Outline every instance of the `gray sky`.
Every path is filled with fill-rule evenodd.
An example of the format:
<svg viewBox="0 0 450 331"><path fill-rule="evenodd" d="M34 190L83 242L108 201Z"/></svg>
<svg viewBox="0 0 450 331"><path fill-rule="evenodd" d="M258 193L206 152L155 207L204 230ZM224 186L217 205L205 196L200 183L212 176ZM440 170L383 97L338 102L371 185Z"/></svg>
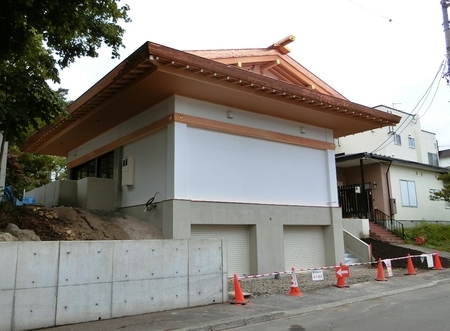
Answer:
<svg viewBox="0 0 450 331"><path fill-rule="evenodd" d="M450 149L450 86L441 78L446 49L440 0L281 0L277 1L257 0L208 0L166 0L162 1L134 0L122 0L120 4L128 3L131 8L130 15L132 22L125 25L124 43L126 48L121 50L121 60L110 60L110 49L103 48L98 59L82 58L61 73L61 87L69 88L69 99L74 100L88 89L147 40L180 50L246 48L264 48L289 35L294 35L297 39L288 46L291 50L290 56L353 102L371 107L383 104L410 113L418 113L421 118L422 129L436 133L440 149ZM430 87L428 95L420 102Z"/></svg>

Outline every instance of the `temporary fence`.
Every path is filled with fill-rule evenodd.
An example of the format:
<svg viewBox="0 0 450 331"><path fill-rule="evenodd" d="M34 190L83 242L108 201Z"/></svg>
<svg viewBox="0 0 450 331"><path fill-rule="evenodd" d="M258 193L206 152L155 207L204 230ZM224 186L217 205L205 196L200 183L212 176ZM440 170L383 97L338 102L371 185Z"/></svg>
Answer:
<svg viewBox="0 0 450 331"><path fill-rule="evenodd" d="M300 296L303 294L299 288L296 276L296 272L306 272L311 271L313 275L313 280L315 280L313 271L331 269L335 269L336 282L335 286L339 288L345 288L350 287L345 284L345 279L350 276L349 266L360 266L377 263L378 264L377 277L373 279L380 281L387 281L384 274L383 262L386 266L389 276L393 276L391 265L391 261L407 259L407 271L404 275L415 275L416 273L412 262L412 258L416 258L427 259L428 267L437 270L443 270L438 253L437 251L434 253L424 253L420 255L410 255L382 260L380 257L377 261L373 261L361 263L355 263L344 265L341 262L339 266L332 266L308 268L293 268L289 271L279 271L270 273L250 275L244 275L238 276L234 273L234 279L235 299L230 302L236 304L244 304L249 303L244 298L239 282L239 279L247 279L277 276L284 274L290 274L291 278L290 285L290 290L286 295L295 296ZM322 277L323 281L323 273L320 273Z"/></svg>
<svg viewBox="0 0 450 331"><path fill-rule="evenodd" d="M316 270L323 270L341 268L342 264L334 266L317 267L301 268L293 268L288 271L277 271L269 273L248 275L247 274L235 276L239 279L248 279L257 278L270 277L287 274L288 275L294 273L300 272L304 272ZM430 253L418 255L409 255L402 257L400 257L385 259L380 260L384 262L388 260L391 261L408 259L409 258L425 258L428 256L440 257L436 251L435 253ZM355 266L372 265L379 261L369 261L371 262L366 262L346 264L344 266L350 267ZM437 263L438 268L434 268L435 270L439 270L443 269L439 259L437 259L438 263L434 261L436 266ZM232 276L228 278L233 278Z"/></svg>

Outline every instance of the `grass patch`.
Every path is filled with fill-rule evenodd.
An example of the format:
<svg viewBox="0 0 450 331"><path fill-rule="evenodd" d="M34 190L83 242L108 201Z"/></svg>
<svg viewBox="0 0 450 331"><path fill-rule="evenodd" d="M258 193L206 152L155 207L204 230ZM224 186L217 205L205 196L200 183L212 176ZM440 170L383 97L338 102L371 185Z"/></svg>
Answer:
<svg viewBox="0 0 450 331"><path fill-rule="evenodd" d="M416 243L416 238L421 237L425 238L425 242L423 246L438 250L450 252L450 225L437 224L433 223L423 222L413 228L405 229L405 240L407 243L414 244Z"/></svg>

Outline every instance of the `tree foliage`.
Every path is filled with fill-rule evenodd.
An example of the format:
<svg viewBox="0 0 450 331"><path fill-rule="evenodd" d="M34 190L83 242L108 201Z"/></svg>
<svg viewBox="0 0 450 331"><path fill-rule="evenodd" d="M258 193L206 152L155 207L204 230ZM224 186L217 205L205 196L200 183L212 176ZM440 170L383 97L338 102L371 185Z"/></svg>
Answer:
<svg viewBox="0 0 450 331"><path fill-rule="evenodd" d="M62 1L46 0L1 0L0 5L0 45L0 61L8 60L11 54L19 55L28 54L28 43L38 35L41 39L44 48L52 50L60 67L66 67L77 58L85 56L97 57L97 51L103 43L112 48L112 57L119 57L119 48L123 46L122 41L124 30L118 23L122 20L126 22L130 21L127 14L129 7L125 5L119 8L117 0L66 0Z"/></svg>
<svg viewBox="0 0 450 331"><path fill-rule="evenodd" d="M41 125L50 123L60 116L65 114L66 104L65 98L67 90L62 89L54 90L48 85L49 80L59 84L59 70L68 66L78 58L83 56L96 57L98 49L104 44L112 48L112 58L119 58L119 49L123 47L122 38L124 29L119 25L120 21L128 22L128 5L118 6L119 0L66 0L62 1L46 0L1 0L0 6L0 132L3 136L0 152L0 165L5 141L9 141L13 145L21 145L30 133L38 129Z"/></svg>
<svg viewBox="0 0 450 331"><path fill-rule="evenodd" d="M434 192L430 194L430 199L434 201L445 201L450 202L450 172L448 172L444 174L440 174L437 176L437 180L439 180L443 182L443 187L444 188L439 191Z"/></svg>
<svg viewBox="0 0 450 331"><path fill-rule="evenodd" d="M18 147L13 145L9 147L7 163L6 182L7 184L11 183L16 193L21 193L23 190L28 191L46 184L54 180L67 179L66 158L62 157L45 155L38 155L31 153L22 153Z"/></svg>

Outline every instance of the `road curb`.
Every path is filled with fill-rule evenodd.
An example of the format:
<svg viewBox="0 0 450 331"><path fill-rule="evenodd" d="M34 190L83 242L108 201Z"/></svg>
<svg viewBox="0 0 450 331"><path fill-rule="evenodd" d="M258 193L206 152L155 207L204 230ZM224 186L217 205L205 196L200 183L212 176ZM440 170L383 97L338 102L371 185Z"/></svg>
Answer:
<svg viewBox="0 0 450 331"><path fill-rule="evenodd" d="M226 330L232 328L238 327L265 322L281 318L286 317L286 312L282 311L273 312L268 314L263 314L252 316L248 318L242 318L231 320L223 320L208 324L199 326L183 328L181 329L176 329L179 331L211 331Z"/></svg>
<svg viewBox="0 0 450 331"><path fill-rule="evenodd" d="M218 321L215 323L211 323L204 325L184 328L175 330L182 331L214 331L225 330L238 327L265 322L281 318L291 317L322 310L370 300L399 294L435 286L440 283L445 282L450 282L450 278L443 278L445 279L435 280L425 284L417 285L394 290L377 293L349 299L308 307L286 311L278 311L266 314L257 315L246 318L231 319Z"/></svg>

